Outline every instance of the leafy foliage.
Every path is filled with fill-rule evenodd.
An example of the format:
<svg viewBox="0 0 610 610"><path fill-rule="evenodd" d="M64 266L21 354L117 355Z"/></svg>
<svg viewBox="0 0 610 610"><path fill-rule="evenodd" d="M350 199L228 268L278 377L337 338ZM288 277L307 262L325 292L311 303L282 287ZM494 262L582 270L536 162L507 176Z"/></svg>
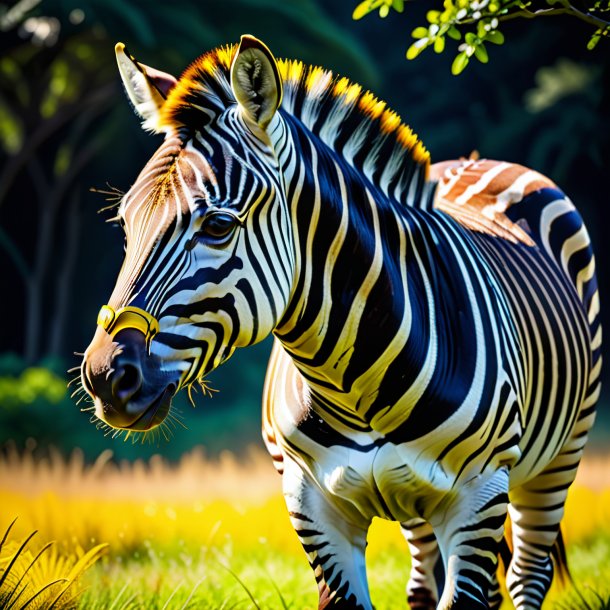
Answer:
<svg viewBox="0 0 610 610"><path fill-rule="evenodd" d="M454 75L461 74L473 57L482 63L487 63L489 59L486 43L500 45L504 43L504 35L499 29L500 23L518 18L531 19L537 17L557 15L569 15L587 23L595 28L587 45L588 50L594 49L602 37L610 38L610 22L606 17L610 10L610 0L585 0L585 11L581 10L572 5L570 0L444 0L441 8L428 11L426 15L427 25L416 27L411 33L415 40L408 49L406 55L407 59L414 59L431 46L436 53L442 53L445 49L447 38L459 42L458 52L453 61L451 70ZM382 18L386 17L392 9L402 14L404 8L404 0L364 0L354 9L353 18L359 19L377 10Z"/></svg>
<svg viewBox="0 0 610 610"><path fill-rule="evenodd" d="M17 355L9 353L0 355L0 411L4 410L11 411L17 410L26 405L41 401L50 406L59 404L66 397L66 382L62 375L58 375L54 369L58 368L57 363L51 359L41 362L39 366L27 367L22 359Z"/></svg>

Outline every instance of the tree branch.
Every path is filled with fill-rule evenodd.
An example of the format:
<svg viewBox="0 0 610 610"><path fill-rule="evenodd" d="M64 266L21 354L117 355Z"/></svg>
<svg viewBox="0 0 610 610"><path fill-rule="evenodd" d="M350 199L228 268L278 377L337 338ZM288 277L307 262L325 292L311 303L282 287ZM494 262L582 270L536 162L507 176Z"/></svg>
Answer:
<svg viewBox="0 0 610 610"><path fill-rule="evenodd" d="M27 263L25 259L15 244L0 225L0 247L5 250L22 277L25 285L27 285L30 272Z"/></svg>
<svg viewBox="0 0 610 610"><path fill-rule="evenodd" d="M575 7L567 0L559 0L559 3L564 6L566 13L571 15L585 22L602 29L610 28L610 22L602 19L588 12L582 11Z"/></svg>
<svg viewBox="0 0 610 610"><path fill-rule="evenodd" d="M110 103L116 91L115 83L110 83L101 87L85 99L64 108L51 118L43 122L38 128L27 140L23 147L16 156L12 157L5 166L0 176L0 206L10 189L14 180L20 171L41 144L56 133L61 127L80 113L91 107L98 108L101 112Z"/></svg>
<svg viewBox="0 0 610 610"><path fill-rule="evenodd" d="M607 21L590 13L581 11L569 3L569 0L557 0L563 8L556 8L540 9L533 11L525 9L521 9L501 15L494 13L485 13L476 19L473 18L460 20L459 23L464 24L470 24L478 22L482 18L496 19L500 22L521 18L531 19L539 17L554 16L565 14L570 15L598 28L610 28L610 21Z"/></svg>

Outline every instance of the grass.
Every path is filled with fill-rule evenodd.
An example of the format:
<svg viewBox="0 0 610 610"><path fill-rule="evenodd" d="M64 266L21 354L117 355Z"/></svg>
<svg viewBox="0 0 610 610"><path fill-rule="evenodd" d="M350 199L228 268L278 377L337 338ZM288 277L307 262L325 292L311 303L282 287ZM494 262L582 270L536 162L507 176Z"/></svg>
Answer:
<svg viewBox="0 0 610 610"><path fill-rule="evenodd" d="M10 541L9 537L17 519L14 519L9 525L0 541L0 607L6 610L24 608L44 608L48 610L59 610L75 607L77 598L82 594L78 587L79 580L83 573L101 557L106 550L107 544L98 544L85 553L79 548L73 554L59 553L53 542L47 542L35 554L28 548L38 532L33 530L22 542Z"/></svg>
<svg viewBox="0 0 610 610"><path fill-rule="evenodd" d="M77 451L67 462L54 452L44 459L9 451L0 461L0 537L14 517L18 517L0 550L0 608L79 608L95 610L148 609L152 610L258 608L266 610L298 610L317 607L316 583L291 526L279 491L280 480L267 457L254 452L241 465L229 453L217 461L208 461L202 453L191 453L173 468L158 457L147 463L113 464L107 452L89 467ZM568 554L577 589L553 591L544 608L551 610L599 610L610 607L610 457L587 461L569 499L565 523ZM406 607L404 593L409 564L407 548L395 524L375 519L371 532L367 554L371 594L377 610ZM44 589L28 606L24 602ZM34 529L40 532L28 540ZM27 585L27 592L16 594Z"/></svg>

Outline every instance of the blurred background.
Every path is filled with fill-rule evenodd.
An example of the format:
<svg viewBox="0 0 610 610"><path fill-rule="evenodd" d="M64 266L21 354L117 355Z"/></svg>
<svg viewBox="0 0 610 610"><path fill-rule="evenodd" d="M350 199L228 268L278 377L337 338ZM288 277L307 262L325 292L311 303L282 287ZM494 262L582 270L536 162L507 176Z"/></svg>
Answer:
<svg viewBox="0 0 610 610"><path fill-rule="evenodd" d="M197 396L195 409L182 399L180 408L188 429L176 429L172 440L143 445L105 437L69 395L67 370L80 362L73 352L82 352L93 334L98 310L110 294L122 260L121 230L103 222L112 214L100 212L116 192L126 191L161 140L143 132L122 91L114 57L114 43L123 41L140 62L177 75L202 52L221 44L237 42L242 33L251 33L265 41L276 55L327 67L369 88L393 107L418 133L436 161L463 156L476 149L482 156L523 163L549 176L567 192L582 212L596 248L604 324L609 329L609 246L602 232L609 226L610 92L610 45L603 39L593 52L585 48L592 28L568 18L520 20L502 25L507 43L489 49L490 61L485 66L474 60L458 78L449 73L453 54L426 52L412 62L405 59L412 29L423 23L428 2L407 3L405 12L381 19L374 14L357 22L351 18L355 3L314 0L174 0L170 3L141 0L24 0L0 6L0 373L0 446L41 452L53 444L65 455L80 446L90 461L107 448L118 458L133 459L159 453L174 461L198 444L211 456L226 448L238 453L251 446L260 446L260 399L270 340L237 354L209 379L218 392L211 398ZM606 449L610 428L608 367L591 448Z"/></svg>

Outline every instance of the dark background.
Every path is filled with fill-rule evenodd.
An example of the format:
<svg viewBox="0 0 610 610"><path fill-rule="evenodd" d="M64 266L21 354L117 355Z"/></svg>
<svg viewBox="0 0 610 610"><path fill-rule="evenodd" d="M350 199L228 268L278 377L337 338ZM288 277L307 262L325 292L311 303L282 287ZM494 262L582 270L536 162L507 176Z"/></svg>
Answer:
<svg viewBox="0 0 610 610"><path fill-rule="evenodd" d="M372 90L398 112L420 136L436 161L467 155L476 148L482 156L523 163L551 177L569 194L584 216L596 249L604 325L610 329L606 303L610 303L608 267L608 178L610 151L610 42L601 41L593 53L586 49L591 27L564 16L503 24L504 46L487 45L491 61L485 66L474 59L462 75L453 78L449 69L458 44L448 40L447 50L438 56L431 49L412 62L405 59L412 28L424 24L429 2L406 3L405 13L352 21L353 2L246 0L149 2L142 0L47 1L0 4L0 446L43 448L52 443L66 453L80 445L90 460L107 447L119 458L145 457L157 451L173 459L200 442L212 455L225 448L237 451L260 442L260 397L270 340L237 354L210 378L218 392L212 399L198 397L196 410L183 401L180 407L189 430L177 429L172 440L138 445L103 436L65 391L66 370L80 362L73 352L83 351L94 332L97 312L112 290L122 257L121 230L103 222L113 213L97 211L112 202L89 188L126 191L161 139L144 133L122 92L114 57L114 43L121 40L141 62L178 75L198 55L216 45L237 42L244 32L263 39L278 57L296 58L332 69ZM610 427L607 389L602 396L593 446L604 449Z"/></svg>

